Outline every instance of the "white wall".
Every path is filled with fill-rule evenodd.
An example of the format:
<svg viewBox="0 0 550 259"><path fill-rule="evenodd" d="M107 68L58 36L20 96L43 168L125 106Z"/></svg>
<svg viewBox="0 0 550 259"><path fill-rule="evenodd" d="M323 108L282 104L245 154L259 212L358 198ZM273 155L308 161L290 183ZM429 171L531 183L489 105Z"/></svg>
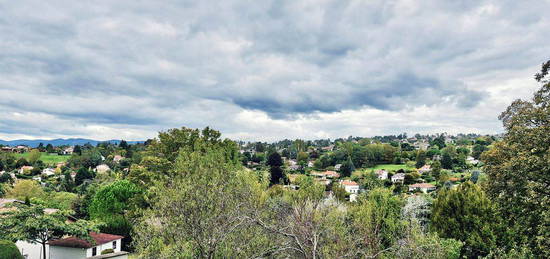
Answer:
<svg viewBox="0 0 550 259"><path fill-rule="evenodd" d="M97 246L97 252L96 256L101 254L102 251L108 249L112 249L112 242L115 242L113 241ZM116 249L114 249L114 252L120 252L121 250L121 246L122 244L121 239L117 239L119 240L114 240L117 242L116 247ZM93 248L89 248L86 252L87 257L91 257Z"/></svg>
<svg viewBox="0 0 550 259"><path fill-rule="evenodd" d="M22 241L18 241L17 240L16 245L21 253L23 255L27 255L28 257L26 258L31 259L50 259L48 258L49 252L49 245L46 245L46 258L42 258L42 245L37 243L38 244L33 244L28 242Z"/></svg>
<svg viewBox="0 0 550 259"><path fill-rule="evenodd" d="M87 257L86 254L86 249L82 248L60 247L62 246L53 246L51 247L50 248L50 258L53 259L83 259Z"/></svg>

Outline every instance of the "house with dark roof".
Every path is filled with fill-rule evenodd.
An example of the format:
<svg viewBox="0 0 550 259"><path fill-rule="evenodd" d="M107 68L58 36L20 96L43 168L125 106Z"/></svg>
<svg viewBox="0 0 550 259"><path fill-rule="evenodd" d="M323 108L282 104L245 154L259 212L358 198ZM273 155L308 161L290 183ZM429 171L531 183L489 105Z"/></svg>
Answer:
<svg viewBox="0 0 550 259"><path fill-rule="evenodd" d="M49 258L54 259L97 259L101 258L124 259L128 259L128 252L122 251L121 248L123 236L91 232L90 236L93 242L75 237L71 237L55 240L49 242Z"/></svg>

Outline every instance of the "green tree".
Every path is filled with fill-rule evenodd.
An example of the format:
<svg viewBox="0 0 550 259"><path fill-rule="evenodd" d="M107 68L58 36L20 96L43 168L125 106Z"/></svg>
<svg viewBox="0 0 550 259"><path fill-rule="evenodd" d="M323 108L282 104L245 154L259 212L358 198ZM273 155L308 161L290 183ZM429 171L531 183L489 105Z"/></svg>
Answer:
<svg viewBox="0 0 550 259"><path fill-rule="evenodd" d="M490 197L499 204L499 211L503 218L507 219L508 228L515 232L514 240L528 245L537 257L544 258L550 257L550 207L550 144L550 92L550 81L547 76L550 65L550 60L543 65L541 72L536 75L536 80L543 84L530 101L520 100L514 101L499 117L502 121L506 132L503 140L493 144L491 150L485 152L482 159L486 165L484 172L488 175L487 190Z"/></svg>
<svg viewBox="0 0 550 259"><path fill-rule="evenodd" d="M42 248L43 258L46 258L46 244L51 240L60 238L66 235L70 235L89 240L89 231L97 231L96 227L88 221L81 220L71 223L67 221L69 215L69 211L58 211L51 213L45 213L45 207L38 205L33 206L21 205L17 205L16 209L4 212L0 216L2 219L2 223L0 226L0 236L12 240L21 240L41 244Z"/></svg>
<svg viewBox="0 0 550 259"><path fill-rule="evenodd" d="M0 240L0 258L11 259L24 259L24 258L19 251L17 247L12 241L4 240Z"/></svg>
<svg viewBox="0 0 550 259"><path fill-rule="evenodd" d="M340 173L342 177L350 177L351 175L355 170L356 169L350 157L344 163L343 162L340 169Z"/></svg>
<svg viewBox="0 0 550 259"><path fill-rule="evenodd" d="M40 159L41 155L40 151L38 149L34 149L32 150L31 150L28 156L28 161L32 164L36 163L39 159Z"/></svg>
<svg viewBox="0 0 550 259"><path fill-rule="evenodd" d="M131 237L132 225L128 218L127 211L133 208L136 201L135 200L142 190L136 185L127 180L120 180L101 187L95 194L88 208L90 218L105 223L100 227L101 231L108 233L126 236L124 244L127 249L131 241Z"/></svg>
<svg viewBox="0 0 550 259"><path fill-rule="evenodd" d="M442 168L447 169L452 169L453 165L453 161L450 153L448 152L443 152L442 158L441 160L441 164Z"/></svg>
<svg viewBox="0 0 550 259"><path fill-rule="evenodd" d="M495 208L478 185L468 181L462 184L457 189L452 189L444 188L440 190L433 204L431 223L432 229L438 233L441 237L448 238L453 238L465 242L462 251L462 255L472 258L476 258L480 256L486 256L490 251L496 247L496 238L495 231L497 227Z"/></svg>
<svg viewBox="0 0 550 259"><path fill-rule="evenodd" d="M53 145L49 143L49 144L46 145L46 152L49 153L54 153L55 150L54 149Z"/></svg>
<svg viewBox="0 0 550 259"><path fill-rule="evenodd" d="M77 171L75 178L75 184L78 186L82 184L85 180L91 179L93 178L93 174L87 169L83 167Z"/></svg>
<svg viewBox="0 0 550 259"><path fill-rule="evenodd" d="M42 188L39 183L33 180L18 180L13 187L8 189L6 196L15 198L20 200L24 200L26 198L42 198L45 194Z"/></svg>
<svg viewBox="0 0 550 259"><path fill-rule="evenodd" d="M73 153L80 156L81 154L82 156L82 149L80 145L76 145L75 147L74 145Z"/></svg>
<svg viewBox="0 0 550 259"><path fill-rule="evenodd" d="M442 168L441 162L439 161L434 161L431 166L431 173L434 178L438 179L440 175Z"/></svg>
<svg viewBox="0 0 550 259"><path fill-rule="evenodd" d="M270 172L271 176L270 181L271 185L278 184L282 183L284 180L284 175L283 171L281 167L283 165L283 161L281 157L278 152L272 152L268 157L266 164L270 167Z"/></svg>
<svg viewBox="0 0 550 259"><path fill-rule="evenodd" d="M416 162L415 166L416 168L420 168L426 164L426 152L422 150L418 150L416 158Z"/></svg>
<svg viewBox="0 0 550 259"><path fill-rule="evenodd" d="M368 193L364 199L359 199L358 203L351 208L351 215L353 227L359 235L362 241L361 245L366 252L368 256L374 256L387 249L395 245L400 236L402 235L405 224L401 217L401 211L404 203L399 197L394 195L389 189L374 189Z"/></svg>
<svg viewBox="0 0 550 259"><path fill-rule="evenodd" d="M137 236L136 245L140 254L146 258L181 258L190 257L209 258L226 256L231 257L246 257L254 252L258 252L253 242L259 235L254 234L250 214L256 211L255 207L261 190L256 177L252 172L241 169L240 163L235 163L228 159L223 147L210 145L207 141L198 141L191 147L182 148L175 162L175 177L166 181L158 181L152 189L155 193L150 209L146 210L136 229Z"/></svg>

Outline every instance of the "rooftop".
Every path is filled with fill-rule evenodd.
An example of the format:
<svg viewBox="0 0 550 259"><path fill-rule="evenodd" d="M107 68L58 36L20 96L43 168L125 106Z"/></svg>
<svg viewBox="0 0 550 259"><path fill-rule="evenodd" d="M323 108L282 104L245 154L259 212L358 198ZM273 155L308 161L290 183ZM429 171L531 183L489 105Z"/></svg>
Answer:
<svg viewBox="0 0 550 259"><path fill-rule="evenodd" d="M99 245L111 242L120 239L125 238L122 236L109 234L101 233L90 232L90 237L95 241L94 245L87 241L76 237L71 237L50 241L49 244L51 246L74 247L72 248L90 248L94 246Z"/></svg>

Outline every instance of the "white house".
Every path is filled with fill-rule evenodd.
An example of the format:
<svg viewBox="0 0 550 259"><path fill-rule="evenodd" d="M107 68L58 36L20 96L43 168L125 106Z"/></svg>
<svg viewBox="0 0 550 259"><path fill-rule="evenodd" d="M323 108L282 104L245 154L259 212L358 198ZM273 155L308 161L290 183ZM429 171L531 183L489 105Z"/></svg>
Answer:
<svg viewBox="0 0 550 259"><path fill-rule="evenodd" d="M378 170L374 173L377 175L378 179L383 180L389 179L388 178L388 171L384 170Z"/></svg>
<svg viewBox="0 0 550 259"><path fill-rule="evenodd" d="M468 163L473 164L474 164L474 165L479 163L479 160L476 160L474 157L468 156L466 160Z"/></svg>
<svg viewBox="0 0 550 259"><path fill-rule="evenodd" d="M67 155L72 155L74 151L74 147L72 146L65 148L62 152L62 154Z"/></svg>
<svg viewBox="0 0 550 259"><path fill-rule="evenodd" d="M110 167L109 166L105 164L100 164L102 165L98 165L95 169L96 172L99 173L105 173L109 171L110 171Z"/></svg>
<svg viewBox="0 0 550 259"><path fill-rule="evenodd" d="M398 173L394 175L391 178L392 183L403 183L405 178L405 174L403 173Z"/></svg>
<svg viewBox="0 0 550 259"><path fill-rule="evenodd" d="M419 190L425 193L430 192L428 191L433 191L437 188L433 185L428 183L416 183L418 184L413 184L409 186L409 191L412 191Z"/></svg>
<svg viewBox="0 0 550 259"><path fill-rule="evenodd" d="M343 187L344 187L345 191L351 194L355 194L359 193L359 184L353 181L349 180L344 180L340 182Z"/></svg>
<svg viewBox="0 0 550 259"><path fill-rule="evenodd" d="M44 170L43 168L42 174L47 177L54 175L55 175L55 170L52 168L45 168Z"/></svg>
<svg viewBox="0 0 550 259"><path fill-rule="evenodd" d="M342 164L336 164L334 167L335 170L338 171L341 169Z"/></svg>
<svg viewBox="0 0 550 259"><path fill-rule="evenodd" d="M121 250L122 236L100 233L91 232L90 236L94 241L95 245L85 240L74 237L69 237L48 242L50 247L49 252L50 259L97 259L101 258L124 259L128 258L127 252ZM101 252L112 249L112 253L102 255Z"/></svg>

